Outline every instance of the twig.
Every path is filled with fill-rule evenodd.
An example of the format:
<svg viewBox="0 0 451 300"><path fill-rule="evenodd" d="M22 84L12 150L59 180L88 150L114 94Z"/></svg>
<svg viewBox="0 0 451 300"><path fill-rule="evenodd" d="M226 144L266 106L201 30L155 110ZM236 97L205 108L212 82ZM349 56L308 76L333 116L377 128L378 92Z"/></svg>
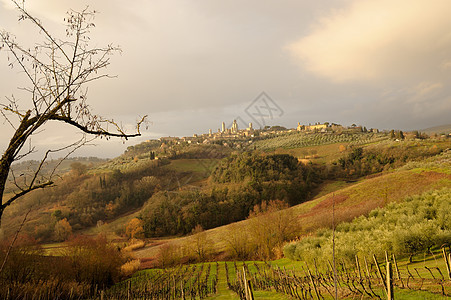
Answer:
<svg viewBox="0 0 451 300"><path fill-rule="evenodd" d="M0 274L1 274L5 266L9 256L10 252L12 249L14 244L17 239L20 232L23 226L26 221L28 215L31 211L31 208L30 208L25 215L23 220L18 229L12 241L7 250L6 255L0 268Z"/></svg>

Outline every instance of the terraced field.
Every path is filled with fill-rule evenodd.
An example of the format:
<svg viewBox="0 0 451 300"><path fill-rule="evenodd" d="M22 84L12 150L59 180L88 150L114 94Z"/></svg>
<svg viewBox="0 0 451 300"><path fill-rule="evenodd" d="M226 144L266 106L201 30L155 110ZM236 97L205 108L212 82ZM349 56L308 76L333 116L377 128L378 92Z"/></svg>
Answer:
<svg viewBox="0 0 451 300"><path fill-rule="evenodd" d="M384 133L344 133L340 134L334 133L306 133L296 132L258 141L254 143L257 149L266 150L274 150L279 148L290 149L332 144L343 143L348 143L354 145L363 145L383 141L390 137Z"/></svg>

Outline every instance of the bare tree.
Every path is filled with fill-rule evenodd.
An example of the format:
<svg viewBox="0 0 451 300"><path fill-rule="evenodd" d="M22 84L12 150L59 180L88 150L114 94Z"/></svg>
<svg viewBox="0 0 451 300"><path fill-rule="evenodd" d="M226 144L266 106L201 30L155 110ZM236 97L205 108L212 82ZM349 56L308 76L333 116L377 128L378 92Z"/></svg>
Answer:
<svg viewBox="0 0 451 300"><path fill-rule="evenodd" d="M63 150L69 153L87 143L86 135L125 138L140 136L140 127L146 123L146 115L137 121L135 133L129 134L117 123L99 116L92 113L87 103L87 84L93 81L110 76L102 72L110 63L109 57L120 49L111 45L104 47L90 47L90 31L94 26L93 19L96 12L86 9L80 12L69 11L65 20L66 24L64 40L56 38L42 23L39 19L32 15L25 9L23 4L12 0L20 13L19 22L31 22L42 40L30 48L22 46L14 35L4 30L0 31L0 50L8 55L9 68L18 68L27 79L29 85L20 89L26 93L28 101L27 107L22 107L14 96L7 98L6 103L0 103L0 112L5 121L6 126L11 126L14 132L0 160L0 221L5 208L22 196L34 190L54 185L55 170L43 176L43 168L50 153ZM18 179L11 170L11 166L14 162L22 159L35 150L30 140L31 136L39 132L48 121L54 121L68 124L80 130L85 135L81 140L60 149L51 149L47 151L38 165L28 176L28 180ZM15 193L7 199L4 199L5 187L8 180L15 185Z"/></svg>
<svg viewBox="0 0 451 300"><path fill-rule="evenodd" d="M259 205L255 205L249 216L249 228L253 241L257 248L256 252L261 258L266 259L278 258L277 256L282 254L282 244L293 237L296 230L297 222L297 218L293 211L289 209L287 204L280 200L272 200L268 202L264 201Z"/></svg>

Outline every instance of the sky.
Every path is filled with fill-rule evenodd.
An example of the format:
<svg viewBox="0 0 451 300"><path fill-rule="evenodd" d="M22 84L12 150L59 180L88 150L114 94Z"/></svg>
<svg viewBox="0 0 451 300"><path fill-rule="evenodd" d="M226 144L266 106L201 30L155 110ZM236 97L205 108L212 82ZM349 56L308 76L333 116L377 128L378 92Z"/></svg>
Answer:
<svg viewBox="0 0 451 300"><path fill-rule="evenodd" d="M296 127L297 123L333 122L345 125L358 124L368 128L414 130L451 123L451 19L449 15L451 4L450 0L319 0L315 1L299 0L154 0L150 1L88 0L71 1L29 0L24 5L55 35L64 34L63 20L68 9L80 10L86 7L98 11L91 37L92 45L106 45L112 43L121 47L122 53L111 58L108 73L118 77L97 81L89 86L88 101L94 113L120 121L132 131L132 124L143 115L149 115L149 129L143 131L142 137L126 141L119 140L95 141L94 145L80 149L75 155L84 156L115 157L128 147L144 140L166 136L189 136L219 129L223 120L228 125L238 118L240 128L251 121L255 126L280 125L290 128ZM39 41L39 33L18 21L18 13L8 0L0 0L0 28L13 33L23 42ZM43 131L33 137L33 143L39 151L66 144L79 136L76 130L49 123ZM26 86L23 75L8 67L5 53L0 51L0 102L5 103L6 97L17 94L19 86ZM1 120L0 150L4 151L11 134L8 124ZM26 108L27 99L22 97L19 102Z"/></svg>

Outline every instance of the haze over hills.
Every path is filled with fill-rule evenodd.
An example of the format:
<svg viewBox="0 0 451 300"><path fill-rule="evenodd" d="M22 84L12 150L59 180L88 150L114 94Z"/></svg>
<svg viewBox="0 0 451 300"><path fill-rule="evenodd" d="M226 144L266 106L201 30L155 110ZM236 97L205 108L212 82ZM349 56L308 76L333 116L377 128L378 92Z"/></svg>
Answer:
<svg viewBox="0 0 451 300"><path fill-rule="evenodd" d="M448 125L444 125L436 126L420 130L420 131L425 133L428 134L450 134L451 132L451 124L446 124Z"/></svg>

